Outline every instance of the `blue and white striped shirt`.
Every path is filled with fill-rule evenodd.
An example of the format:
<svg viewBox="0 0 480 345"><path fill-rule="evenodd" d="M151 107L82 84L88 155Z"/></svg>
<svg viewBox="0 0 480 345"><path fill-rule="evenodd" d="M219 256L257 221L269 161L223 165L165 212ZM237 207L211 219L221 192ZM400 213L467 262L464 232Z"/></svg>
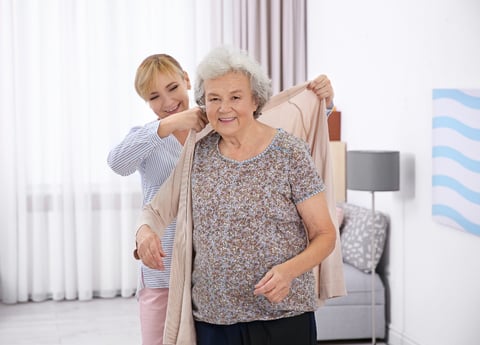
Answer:
<svg viewBox="0 0 480 345"><path fill-rule="evenodd" d="M118 174L124 176L130 175L137 171L140 173L143 193L143 205L149 203L165 180L166 180L175 166L180 156L182 146L175 137L171 135L165 138L160 138L157 133L160 120L156 120L141 127L133 127L123 141L110 151L107 161L112 170ZM168 288L170 273L172 252L176 223L174 220L166 229L164 234L161 239L163 248L166 254L164 259L165 271L150 269L141 262L141 270L144 286L151 288Z"/></svg>

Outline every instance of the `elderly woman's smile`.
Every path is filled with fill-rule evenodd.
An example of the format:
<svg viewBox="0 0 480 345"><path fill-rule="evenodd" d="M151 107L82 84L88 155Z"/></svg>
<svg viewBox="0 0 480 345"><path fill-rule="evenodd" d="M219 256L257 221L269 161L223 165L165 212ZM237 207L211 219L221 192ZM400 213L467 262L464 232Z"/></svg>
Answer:
<svg viewBox="0 0 480 345"><path fill-rule="evenodd" d="M257 103L252 95L249 77L240 72L230 72L219 77L205 81L205 99L207 115L209 121L215 130L221 133L226 130L230 131L225 135L231 135L249 126L254 120L253 114L257 107ZM229 125L228 129L221 126L236 124L235 128Z"/></svg>

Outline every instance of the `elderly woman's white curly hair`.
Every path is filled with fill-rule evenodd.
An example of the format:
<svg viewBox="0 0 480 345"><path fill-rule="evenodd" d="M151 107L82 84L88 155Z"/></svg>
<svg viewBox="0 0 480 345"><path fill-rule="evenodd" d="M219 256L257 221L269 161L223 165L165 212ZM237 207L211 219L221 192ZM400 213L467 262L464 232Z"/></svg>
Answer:
<svg viewBox="0 0 480 345"><path fill-rule="evenodd" d="M229 46L221 46L212 50L200 63L197 68L197 74L195 80L194 94L196 103L201 107L205 106L205 93L204 84L205 80L215 79L224 75L230 72L241 72L249 77L253 96L257 102L258 106L254 114L254 118L258 118L264 105L268 102L272 94L271 80L256 60L249 56L246 51L236 49Z"/></svg>

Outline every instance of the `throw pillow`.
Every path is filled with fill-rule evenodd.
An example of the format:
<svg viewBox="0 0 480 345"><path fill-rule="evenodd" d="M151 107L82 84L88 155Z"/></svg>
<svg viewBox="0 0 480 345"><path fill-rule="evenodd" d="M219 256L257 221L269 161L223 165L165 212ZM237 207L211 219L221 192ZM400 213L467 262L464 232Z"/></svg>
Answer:
<svg viewBox="0 0 480 345"><path fill-rule="evenodd" d="M372 213L371 209L366 208L344 202L341 206L344 212L343 225L341 231L341 244L343 261L367 273L371 273L371 238L373 227L375 230L375 236L374 240L375 250L375 254L373 263L375 269L383 253L385 245L388 223L388 217L380 212L375 212L375 215L372 228Z"/></svg>

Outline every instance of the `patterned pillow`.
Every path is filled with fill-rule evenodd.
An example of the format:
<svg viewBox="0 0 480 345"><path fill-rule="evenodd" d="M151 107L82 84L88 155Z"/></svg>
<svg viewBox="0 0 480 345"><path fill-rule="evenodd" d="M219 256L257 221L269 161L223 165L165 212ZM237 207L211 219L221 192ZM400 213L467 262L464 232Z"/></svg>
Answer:
<svg viewBox="0 0 480 345"><path fill-rule="evenodd" d="M372 223L372 213L371 209L366 208L347 203L340 204L344 212L343 224L341 228L341 245L343 258L344 262L348 263L361 270L367 273L371 272L371 245ZM375 248L374 267L375 269L382 255L384 250L388 225L388 220L387 216L379 212L375 212L374 222L375 232Z"/></svg>

